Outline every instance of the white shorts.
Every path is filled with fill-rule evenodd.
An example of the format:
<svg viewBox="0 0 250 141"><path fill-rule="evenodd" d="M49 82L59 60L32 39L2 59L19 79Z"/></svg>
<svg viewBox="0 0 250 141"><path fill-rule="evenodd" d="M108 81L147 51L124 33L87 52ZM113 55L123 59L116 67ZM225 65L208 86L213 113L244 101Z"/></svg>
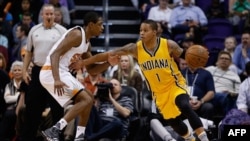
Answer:
<svg viewBox="0 0 250 141"><path fill-rule="evenodd" d="M62 107L74 96L78 93L85 88L77 79L73 76L72 75L70 72L64 71L59 70L59 73L61 81L65 83L65 84L69 87L65 88L64 93L62 96L58 96L58 94L54 93L54 79L52 74L52 70L47 68L45 68L49 66L46 66L41 69L39 78L42 85L55 99Z"/></svg>

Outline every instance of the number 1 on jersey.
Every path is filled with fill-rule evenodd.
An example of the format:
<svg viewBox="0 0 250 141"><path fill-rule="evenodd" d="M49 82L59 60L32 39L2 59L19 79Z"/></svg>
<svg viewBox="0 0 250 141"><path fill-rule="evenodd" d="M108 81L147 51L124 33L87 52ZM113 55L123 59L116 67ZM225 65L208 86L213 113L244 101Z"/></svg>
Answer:
<svg viewBox="0 0 250 141"><path fill-rule="evenodd" d="M160 78L157 72L156 74L157 78L160 83Z"/></svg>

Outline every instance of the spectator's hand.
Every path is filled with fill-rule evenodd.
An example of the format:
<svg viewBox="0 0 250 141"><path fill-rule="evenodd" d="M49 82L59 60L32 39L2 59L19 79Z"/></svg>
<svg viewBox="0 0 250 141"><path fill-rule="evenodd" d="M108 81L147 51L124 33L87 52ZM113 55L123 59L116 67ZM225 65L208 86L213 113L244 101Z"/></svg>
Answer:
<svg viewBox="0 0 250 141"><path fill-rule="evenodd" d="M68 88L68 86L60 80L55 80L54 85L54 93L57 94L59 95L57 96L62 96L64 93L66 89L64 88Z"/></svg>
<svg viewBox="0 0 250 141"><path fill-rule="evenodd" d="M24 82L28 85L30 80L31 80L31 78L28 72L27 71L23 71L23 78Z"/></svg>
<svg viewBox="0 0 250 141"><path fill-rule="evenodd" d="M190 26L188 27L199 27L199 22L198 21L190 20L188 25Z"/></svg>
<svg viewBox="0 0 250 141"><path fill-rule="evenodd" d="M197 102L193 103L192 108L195 110L199 109L201 105L201 101L195 101Z"/></svg>

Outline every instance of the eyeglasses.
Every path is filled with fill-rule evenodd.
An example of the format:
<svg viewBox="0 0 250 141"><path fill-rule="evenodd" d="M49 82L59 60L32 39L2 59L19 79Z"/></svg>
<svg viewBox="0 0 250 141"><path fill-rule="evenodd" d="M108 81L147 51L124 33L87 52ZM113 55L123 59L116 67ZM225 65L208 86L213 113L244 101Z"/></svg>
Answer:
<svg viewBox="0 0 250 141"><path fill-rule="evenodd" d="M230 60L230 58L225 57L221 57L218 59L225 60Z"/></svg>

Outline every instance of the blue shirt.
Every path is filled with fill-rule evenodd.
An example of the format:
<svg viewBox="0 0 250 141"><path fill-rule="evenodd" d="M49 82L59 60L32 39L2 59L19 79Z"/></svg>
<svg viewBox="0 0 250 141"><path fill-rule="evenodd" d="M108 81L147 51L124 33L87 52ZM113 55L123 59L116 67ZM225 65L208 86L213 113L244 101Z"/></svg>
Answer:
<svg viewBox="0 0 250 141"><path fill-rule="evenodd" d="M248 46L247 51L247 56L249 57L245 58L243 57L242 54L242 44L239 44L235 49L233 57L233 63L237 66L238 70L238 72L239 74L243 72L245 69L245 64L250 61L250 49Z"/></svg>
<svg viewBox="0 0 250 141"><path fill-rule="evenodd" d="M200 68L198 69L193 73L187 68L182 70L182 74L185 78L188 86L193 86L193 96L197 96L199 100L205 96L208 91L215 91L214 81L212 76L210 72L204 69Z"/></svg>
<svg viewBox="0 0 250 141"><path fill-rule="evenodd" d="M185 5L185 7L181 5L173 9L172 13L170 17L170 21L169 21L171 26L174 27L177 25L183 24L187 19L190 20L198 21L199 22L201 26L207 25L208 21L207 18L204 13L198 6L190 5L186 7Z"/></svg>

